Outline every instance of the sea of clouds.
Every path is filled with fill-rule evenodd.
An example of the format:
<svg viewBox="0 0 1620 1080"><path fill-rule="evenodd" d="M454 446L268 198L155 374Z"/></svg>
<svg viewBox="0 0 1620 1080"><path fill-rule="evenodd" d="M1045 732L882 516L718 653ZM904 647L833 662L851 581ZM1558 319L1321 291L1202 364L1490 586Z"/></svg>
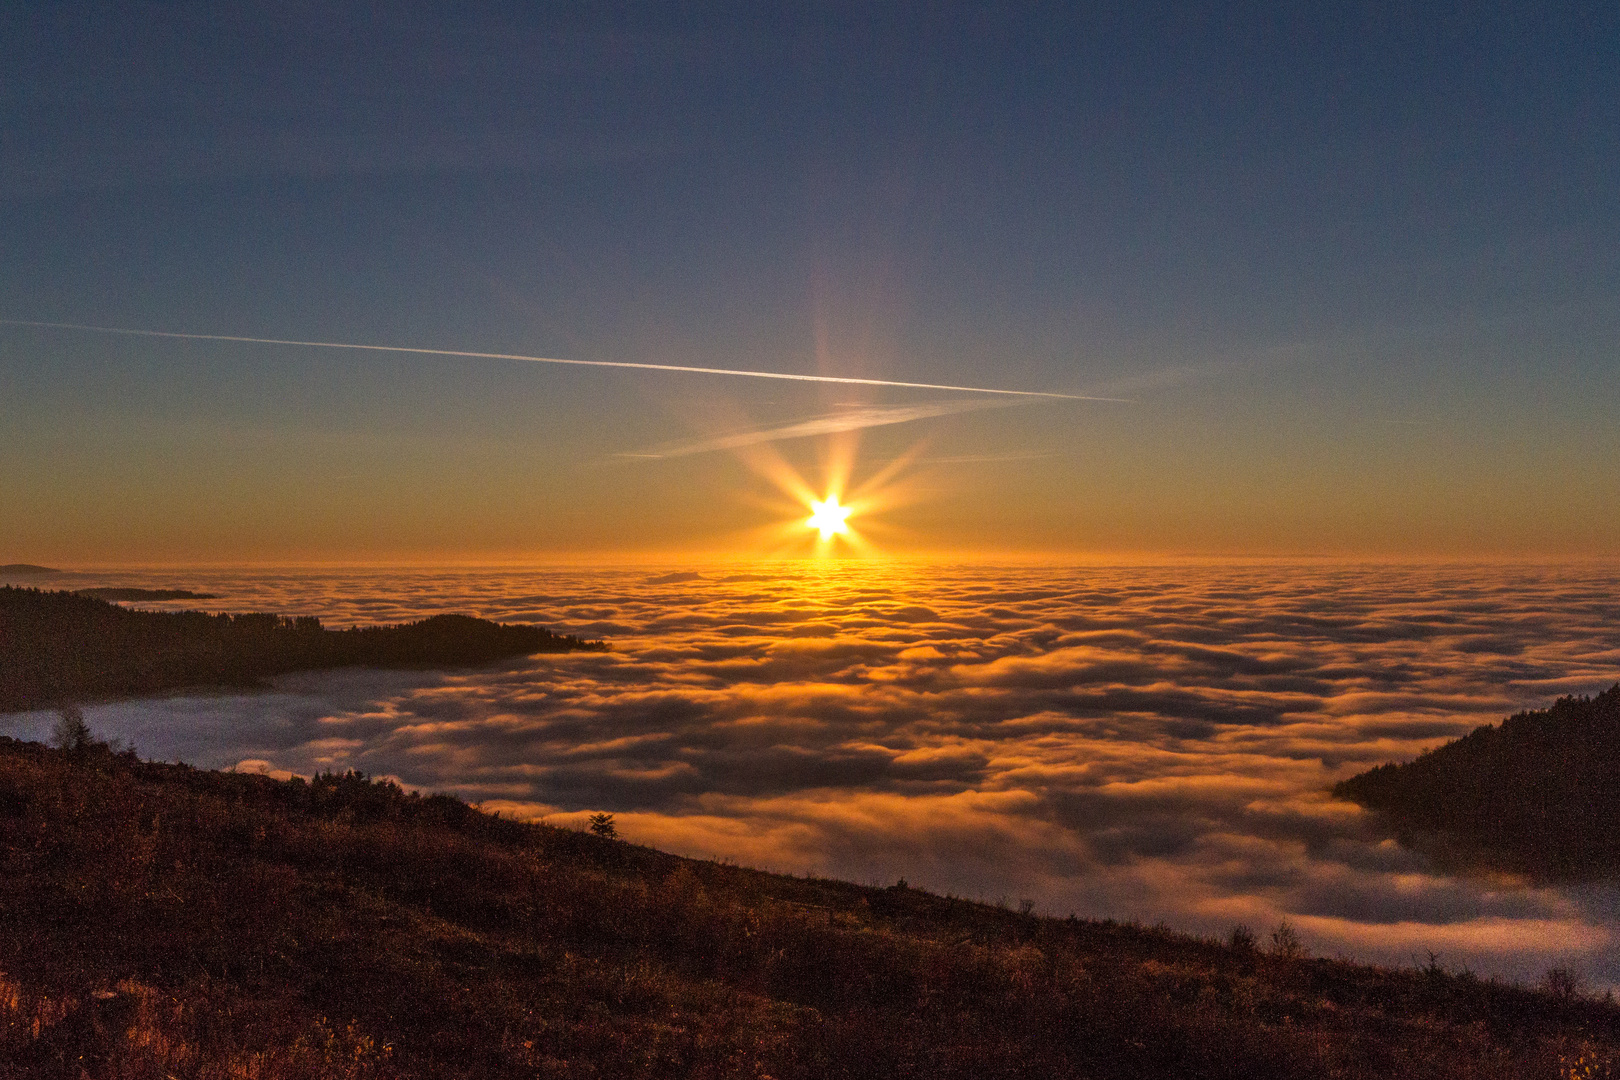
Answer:
<svg viewBox="0 0 1620 1080"><path fill-rule="evenodd" d="M91 727L151 757L282 773L356 768L418 788L454 792L504 813L578 826L591 811L612 811L625 838L674 851L785 871L922 887L1063 914L1133 918L1216 935L1241 922L1263 932L1286 918L1315 952L1400 964L1429 962L1526 980L1562 964L1604 987L1620 984L1620 892L1610 885L1545 888L1510 879L1451 877L1373 831L1366 814L1328 793L1335 781L1571 693L1597 693L1620 680L1620 574L1613 568L1274 565L992 568L825 563L664 572L636 568L445 571L216 571L85 574L55 586L134 585L218 592L195 607L318 615L330 626L401 621L450 610L611 640L611 653L543 656L470 672L326 672L278 679L272 692L110 704L86 710ZM0 716L0 733L42 738L50 715Z"/></svg>

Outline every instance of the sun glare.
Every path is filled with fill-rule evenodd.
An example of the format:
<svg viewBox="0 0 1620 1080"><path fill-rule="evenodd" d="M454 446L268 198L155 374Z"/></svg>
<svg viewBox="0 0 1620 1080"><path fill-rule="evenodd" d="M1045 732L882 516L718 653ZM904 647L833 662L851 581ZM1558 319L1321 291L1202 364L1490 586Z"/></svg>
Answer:
<svg viewBox="0 0 1620 1080"><path fill-rule="evenodd" d="M812 515L806 522L808 527L818 530L823 541L829 540L835 535L846 535L849 530L847 520L852 512L850 507L841 505L835 495L829 495L825 501L811 500Z"/></svg>
<svg viewBox="0 0 1620 1080"><path fill-rule="evenodd" d="M772 520L738 539L749 548L767 547L779 556L829 558L878 556L872 535L904 539L911 534L882 519L885 513L918 500L923 489L915 488L903 478L922 448L922 442L876 467L869 475L857 479L855 458L860 432L840 432L822 446L818 482L811 482L772 443L752 444L739 448L737 455L752 473L768 481L780 496L751 498L761 510L769 511Z"/></svg>

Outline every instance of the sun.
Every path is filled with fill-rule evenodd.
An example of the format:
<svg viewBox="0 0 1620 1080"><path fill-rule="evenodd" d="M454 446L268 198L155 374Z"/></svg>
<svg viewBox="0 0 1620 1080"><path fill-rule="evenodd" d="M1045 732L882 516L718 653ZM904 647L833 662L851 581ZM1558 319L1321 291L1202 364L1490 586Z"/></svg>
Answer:
<svg viewBox="0 0 1620 1080"><path fill-rule="evenodd" d="M818 530L823 541L828 541L835 535L846 535L849 531L847 520L852 512L851 508L840 504L836 495L829 495L825 501L811 500L812 516L805 522L808 527Z"/></svg>
<svg viewBox="0 0 1620 1080"><path fill-rule="evenodd" d="M923 491L932 492L938 488L917 488L905 476L926 443L920 442L892 459L875 465L868 476L855 477L857 433L843 432L841 438L829 439L821 454L819 483L809 479L771 443L748 444L737 454L750 471L776 489L775 495L748 496L750 501L771 515L771 521L738 537L749 546L767 544L779 556L829 558L882 556L871 536L907 538L911 533L883 520L886 513L918 501Z"/></svg>

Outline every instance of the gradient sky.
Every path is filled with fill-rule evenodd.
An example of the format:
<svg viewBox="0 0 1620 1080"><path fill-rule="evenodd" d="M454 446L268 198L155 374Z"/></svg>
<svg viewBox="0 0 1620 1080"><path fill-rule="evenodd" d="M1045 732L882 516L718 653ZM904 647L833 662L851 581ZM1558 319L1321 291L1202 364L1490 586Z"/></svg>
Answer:
<svg viewBox="0 0 1620 1080"><path fill-rule="evenodd" d="M860 526L878 552L1546 557L1620 554L1620 63L1620 10L1613 5L1035 5L1023 16L943 5L485 5L475 12L394 4L0 5L0 319L847 376L1120 397L1129 402L1032 400L995 408L968 394L0 327L0 562L87 563L767 555L809 550L779 528L799 511L778 485L789 470L822 493L830 461L849 461L851 486L889 470ZM823 432L738 446L737 432ZM825 430L903 414L914 419L829 436Z"/></svg>

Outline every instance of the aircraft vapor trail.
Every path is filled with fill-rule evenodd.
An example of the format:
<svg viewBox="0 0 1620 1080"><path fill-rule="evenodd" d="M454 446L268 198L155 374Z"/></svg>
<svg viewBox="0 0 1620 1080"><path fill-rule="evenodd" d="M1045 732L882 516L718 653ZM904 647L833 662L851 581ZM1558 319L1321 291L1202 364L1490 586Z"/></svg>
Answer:
<svg viewBox="0 0 1620 1080"><path fill-rule="evenodd" d="M668 444L641 452L620 454L624 457L656 459L676 457L803 437L860 430L982 409L1008 407L1017 403L1001 401L992 402L957 400L892 407L862 407L855 410L804 419L787 424Z"/></svg>
<svg viewBox="0 0 1620 1080"><path fill-rule="evenodd" d="M525 355L366 344L324 342L134 329L51 322L0 319L0 325L25 326L136 336L402 353L471 358L512 360L562 365L721 375L808 382L936 390L1074 400L1125 402L1129 399L1047 392L1016 390L820 375L633 362L552 358Z"/></svg>

